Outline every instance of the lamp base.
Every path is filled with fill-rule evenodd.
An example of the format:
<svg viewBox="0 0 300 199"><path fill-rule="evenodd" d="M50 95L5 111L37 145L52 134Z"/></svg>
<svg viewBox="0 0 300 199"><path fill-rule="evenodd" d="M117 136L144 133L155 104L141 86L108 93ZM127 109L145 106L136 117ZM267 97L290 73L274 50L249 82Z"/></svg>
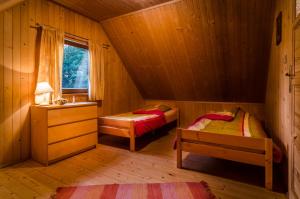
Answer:
<svg viewBox="0 0 300 199"><path fill-rule="evenodd" d="M49 101L50 97L50 93L43 93L45 94L40 94L35 96L35 104L43 106L47 106L50 105Z"/></svg>
<svg viewBox="0 0 300 199"><path fill-rule="evenodd" d="M51 104L47 103L41 103L37 105L41 106L49 106Z"/></svg>

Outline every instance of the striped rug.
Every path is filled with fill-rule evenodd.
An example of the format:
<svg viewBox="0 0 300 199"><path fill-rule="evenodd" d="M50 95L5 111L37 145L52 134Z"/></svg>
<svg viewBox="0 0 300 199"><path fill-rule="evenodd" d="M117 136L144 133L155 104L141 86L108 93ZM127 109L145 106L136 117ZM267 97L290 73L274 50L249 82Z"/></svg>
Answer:
<svg viewBox="0 0 300 199"><path fill-rule="evenodd" d="M101 185L84 186L72 187L62 187L58 188L56 194L53 198L60 199L214 199L215 197L211 192L206 182L202 181L198 183L196 182L168 183L146 184L123 184Z"/></svg>

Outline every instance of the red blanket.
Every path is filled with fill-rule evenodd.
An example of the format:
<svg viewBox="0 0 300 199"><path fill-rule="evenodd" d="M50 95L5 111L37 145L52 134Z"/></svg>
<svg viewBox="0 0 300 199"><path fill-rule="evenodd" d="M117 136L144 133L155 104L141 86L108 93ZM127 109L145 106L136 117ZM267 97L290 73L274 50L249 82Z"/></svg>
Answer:
<svg viewBox="0 0 300 199"><path fill-rule="evenodd" d="M137 114L151 114L157 115L157 117L139 121L135 121L135 134L137 137L140 136L144 135L144 134L152 131L156 129L161 127L166 124L166 120L165 117L164 112L163 112L159 110L139 110L132 113Z"/></svg>

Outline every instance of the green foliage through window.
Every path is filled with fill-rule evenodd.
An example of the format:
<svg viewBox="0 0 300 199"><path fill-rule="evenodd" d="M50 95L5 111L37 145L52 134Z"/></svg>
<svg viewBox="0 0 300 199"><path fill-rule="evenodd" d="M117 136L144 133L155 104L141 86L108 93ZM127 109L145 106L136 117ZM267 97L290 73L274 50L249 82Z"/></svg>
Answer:
<svg viewBox="0 0 300 199"><path fill-rule="evenodd" d="M87 49L81 48L74 46L66 44L64 46L64 57L63 64L62 83L62 87L66 89L87 89L88 87L89 58Z"/></svg>

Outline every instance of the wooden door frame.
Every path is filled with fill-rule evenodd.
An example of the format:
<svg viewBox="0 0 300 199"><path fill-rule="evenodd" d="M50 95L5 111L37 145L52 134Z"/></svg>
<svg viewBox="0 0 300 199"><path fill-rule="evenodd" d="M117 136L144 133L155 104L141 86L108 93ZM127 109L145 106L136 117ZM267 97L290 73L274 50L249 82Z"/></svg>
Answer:
<svg viewBox="0 0 300 199"><path fill-rule="evenodd" d="M295 133L294 129L295 119L294 115L295 109L295 92L296 88L300 89L300 85L294 85L293 80L290 82L291 92L291 101L290 99L291 107L291 133L289 141L290 149L288 153L289 155L288 159L290 160L288 161L289 167L289 172L288 176L289 180L289 188L288 195L290 199L299 199L296 192L295 193L294 184L294 177L293 173L295 168L294 167L294 141ZM296 64L295 60L295 41L296 43L295 36L295 32L297 28L300 28L300 15L299 13L297 17L296 14L296 1L298 0L293 0L292 3L292 14L292 22L293 26L292 35L292 72L294 76L295 74L295 68Z"/></svg>
<svg viewBox="0 0 300 199"><path fill-rule="evenodd" d="M295 171L294 162L294 148L296 147L294 143L294 135L295 137L294 130L294 126L295 118L294 120L295 95L295 91L297 88L300 89L300 85L294 86L293 84L292 89L292 97L291 116L292 114L291 121L291 126L292 124L291 132L290 145L289 160L290 158L289 165L290 163L289 168L289 198L294 199L300 199L295 191L294 186L294 169Z"/></svg>

